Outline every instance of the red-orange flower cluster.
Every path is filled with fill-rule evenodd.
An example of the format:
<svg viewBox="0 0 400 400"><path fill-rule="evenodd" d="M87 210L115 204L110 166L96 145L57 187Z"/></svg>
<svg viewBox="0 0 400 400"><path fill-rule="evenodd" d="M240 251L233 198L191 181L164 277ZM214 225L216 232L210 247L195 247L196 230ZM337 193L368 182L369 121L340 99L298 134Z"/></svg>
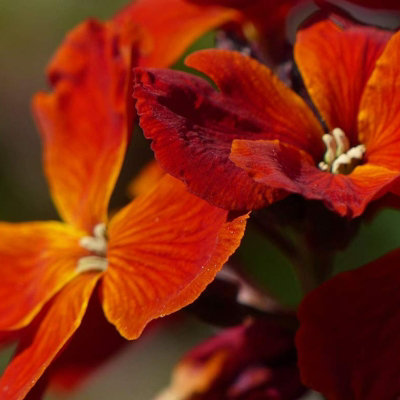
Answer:
<svg viewBox="0 0 400 400"><path fill-rule="evenodd" d="M389 191L397 191L395 183L400 174L398 138L397 98L395 89L397 80L397 47L400 36L373 28L357 26L350 24L343 28L330 20L323 20L301 30L298 34L295 46L295 58L309 93L324 122L323 126L305 101L279 81L268 68L247 57L235 52L206 50L190 55L186 63L208 75L218 86L218 92L203 80L184 73L149 69L137 69L135 94L141 125L147 137L153 139L153 149L162 167L185 182L191 191L218 206L228 209L251 209L265 206L289 193L298 193L309 199L322 200L327 207L344 216L355 217L361 214L369 202Z"/></svg>
<svg viewBox="0 0 400 400"><path fill-rule="evenodd" d="M33 100L34 113L42 134L44 155L44 167L55 203L64 222L33 222L14 224L0 223L0 329L2 341L19 338L16 353L0 380L0 398L14 400L23 399L79 327L93 293L97 291L106 318L127 339L136 339L150 320L169 314L194 301L215 275L238 245L244 230L246 215L227 221L228 213L188 193L183 184L170 176L165 176L153 190L139 197L109 219L107 215L109 201L125 155L133 120L133 101L130 95L132 65L148 63L164 66L175 60L191 40L225 19L227 12L217 8L202 9L184 2L172 0L179 9L172 7L167 19L153 26L151 20L143 27L154 1L138 2L109 22L86 21L70 33L49 66L48 73L53 89L51 93L38 93ZM161 34L172 31L170 52L160 54ZM187 25L176 28L173 14L178 11L189 18ZM182 29L189 32L187 41L181 42Z"/></svg>

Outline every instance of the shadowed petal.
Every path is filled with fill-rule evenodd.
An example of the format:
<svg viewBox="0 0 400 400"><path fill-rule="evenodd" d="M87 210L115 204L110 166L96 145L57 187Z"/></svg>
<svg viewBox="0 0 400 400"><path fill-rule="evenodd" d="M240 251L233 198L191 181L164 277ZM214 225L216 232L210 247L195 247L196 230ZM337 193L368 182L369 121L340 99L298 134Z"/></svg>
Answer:
<svg viewBox="0 0 400 400"><path fill-rule="evenodd" d="M378 60L374 71L367 85L362 98L359 117L359 123L360 139L366 144L367 150L367 157L370 162L390 168L400 170L400 116L399 112L400 104L400 98L399 94L400 86L400 55L399 51L400 41L400 33L396 33L389 41L382 55Z"/></svg>
<svg viewBox="0 0 400 400"><path fill-rule="evenodd" d="M341 215L353 218L362 214L369 202L381 196L391 190L394 183L400 175L400 171L393 171L386 168L370 164L366 164L358 167L349 175L333 174L319 170L310 156L306 153L290 145L276 141L253 141L237 140L233 142L231 158L235 163L246 171L256 182L265 184L267 191L271 188L278 188L293 193L297 193L311 200L322 200L326 206Z"/></svg>
<svg viewBox="0 0 400 400"><path fill-rule="evenodd" d="M139 61L139 65L155 67L168 67L179 59L187 48L198 38L207 32L229 21L238 18L238 14L233 10L215 6L202 7L190 3L184 0L137 0L117 15L113 22L119 25L125 25L135 23L143 29L147 39Z"/></svg>
<svg viewBox="0 0 400 400"><path fill-rule="evenodd" d="M121 211L111 220L109 228L109 267L102 282L103 306L105 314L109 321L114 324L123 336L130 339L137 338L150 320L171 313L195 300L239 244L245 225L245 218L240 218L236 224L225 225L227 213L188 193L183 184L170 176L166 176L152 192L137 199ZM225 230L231 228L230 234L227 238Z"/></svg>
<svg viewBox="0 0 400 400"><path fill-rule="evenodd" d="M130 67L121 53L118 44L118 38L110 27L93 21L87 21L75 28L67 37L49 67L49 78L54 88L53 93L38 93L33 100L33 109L41 131L44 144L44 164L52 195L62 217L68 222L90 231L95 224L106 220L108 202L121 167L128 138L128 108L127 93Z"/></svg>
<svg viewBox="0 0 400 400"><path fill-rule="evenodd" d="M220 400L224 399L237 400L241 399L264 400L278 399L291 400L298 399L307 389L301 384L296 362L296 357L294 349L293 333L272 322L260 319L245 324L224 330L218 335L206 341L187 353L174 370L171 385L158 396L156 400L170 400L174 399L189 400Z"/></svg>
<svg viewBox="0 0 400 400"><path fill-rule="evenodd" d="M299 312L300 328L296 339L299 356L299 364L303 382L312 388L321 392L330 400L342 400L346 399L359 400L392 400L398 398L400 391L399 371L400 367L400 358L396 356L400 351L400 251L397 250L357 270L340 274L310 293L301 304Z"/></svg>
<svg viewBox="0 0 400 400"><path fill-rule="evenodd" d="M343 129L353 145L358 143L357 134L357 117L361 96L367 81L373 70L376 62L391 35L389 32L370 27L364 27L353 25L344 29L331 20L326 19L300 30L297 35L295 47L295 58L309 93L318 110L330 130L337 127Z"/></svg>
<svg viewBox="0 0 400 400"><path fill-rule="evenodd" d="M75 279L62 290L48 306L43 314L36 319L21 340L13 359L0 379L0 399L5 400L22 400L40 377L80 324L95 284L100 275L96 274L85 274Z"/></svg>
<svg viewBox="0 0 400 400"><path fill-rule="evenodd" d="M255 183L228 159L232 142L235 138L252 139L265 139L281 137L290 143L309 149L320 157L322 153L321 127L304 102L275 78L268 69L255 61L238 53L217 50L194 53L188 60L189 64L210 74L220 87L222 93L218 92L202 79L181 72L138 69L136 73L137 83L135 87L135 94L141 127L147 137L153 139L152 147L161 166L170 173L184 181L191 192L222 208L242 210L262 207L280 198L280 193L268 192L262 187ZM217 69L221 67L221 75L217 75Z"/></svg>
<svg viewBox="0 0 400 400"><path fill-rule="evenodd" d="M35 316L46 302L68 282L76 276L76 266L80 257L87 255L86 251L79 247L79 239L83 236L81 232L65 224L57 222L36 222L16 224L6 223L0 223L0 258L1 262L0 275L0 330L16 329L27 325Z"/></svg>

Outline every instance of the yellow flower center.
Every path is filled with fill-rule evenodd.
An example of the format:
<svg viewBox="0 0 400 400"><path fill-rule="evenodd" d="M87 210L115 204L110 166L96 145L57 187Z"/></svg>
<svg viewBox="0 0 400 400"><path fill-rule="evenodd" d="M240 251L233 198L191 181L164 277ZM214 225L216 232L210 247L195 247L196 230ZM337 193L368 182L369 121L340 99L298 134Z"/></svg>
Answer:
<svg viewBox="0 0 400 400"><path fill-rule="evenodd" d="M359 165L363 158L366 150L365 145L361 144L350 149L350 144L348 139L343 130L339 128L334 128L331 133L326 134L322 137L327 149L324 156L324 160L320 162L318 166L322 171L326 171L335 174L350 174L356 166Z"/></svg>
<svg viewBox="0 0 400 400"><path fill-rule="evenodd" d="M77 269L78 273L81 273L94 270L97 271L105 271L108 266L108 262L106 257L107 249L107 241L106 228L105 224L102 223L95 226L93 230L93 236L86 236L81 238L79 242L80 246L94 254L92 255L80 258L77 264Z"/></svg>

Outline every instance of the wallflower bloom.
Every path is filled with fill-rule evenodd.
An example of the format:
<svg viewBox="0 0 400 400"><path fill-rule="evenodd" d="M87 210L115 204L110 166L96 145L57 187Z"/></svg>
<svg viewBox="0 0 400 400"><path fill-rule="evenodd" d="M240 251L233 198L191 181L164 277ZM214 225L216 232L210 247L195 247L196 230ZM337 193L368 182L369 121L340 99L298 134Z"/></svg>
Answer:
<svg viewBox="0 0 400 400"><path fill-rule="evenodd" d="M288 49L287 26L287 21L291 13L297 8L301 6L313 4L311 0L209 0L189 0L191 3L205 6L210 5L217 5L238 10L241 17L239 21L245 34L249 40L254 41L262 48L264 57L272 63L276 63L284 59Z"/></svg>
<svg viewBox="0 0 400 400"><path fill-rule="evenodd" d="M175 369L171 384L156 400L217 400L224 399L228 400L259 399L271 400L276 399L294 400L299 398L307 390L300 381L294 347L292 330L281 328L276 322L259 319L223 331L218 335L200 345L188 353L179 363Z"/></svg>
<svg viewBox="0 0 400 400"><path fill-rule="evenodd" d="M152 69L137 69L135 93L140 122L146 137L153 139L152 147L161 166L173 175L184 181L192 192L204 198L213 204L228 209L251 209L263 207L291 193L298 193L309 199L323 201L328 208L343 216L355 217L361 214L369 202L396 188L396 181L400 174L400 122L397 111L400 100L396 89L398 85L398 49L400 35L372 28L348 24L341 28L333 20L325 19L299 30L295 46L295 58L310 96L322 119L323 125L306 102L277 79L268 68L239 53L219 50L203 50L187 57L187 64L209 76L218 86L219 92L203 80L184 73Z"/></svg>
<svg viewBox="0 0 400 400"><path fill-rule="evenodd" d="M16 332L19 341L15 356L0 379L0 398L14 400L23 399L80 325L90 299L97 286L105 316L126 339L136 339L150 320L176 311L194 300L212 279L238 244L243 233L246 216L227 222L227 213L186 192L184 185L167 175L154 190L138 198L111 218L107 218L108 203L121 167L127 146L132 119L128 100L129 70L139 50L137 27L111 22L103 24L89 20L71 32L49 67L49 77L54 89L53 93L38 93L34 99L34 112L42 132L44 147L44 166L54 201L64 222L0 223L0 339L8 340L9 332Z"/></svg>
<svg viewBox="0 0 400 400"><path fill-rule="evenodd" d="M308 295L300 306L299 312L300 328L296 340L299 356L299 365L303 382L310 387L321 392L330 400L352 399L357 400L396 400L400 394L400 381L399 377L400 363L399 353L400 349L400 298L399 294L400 278L399 268L400 258L400 248L371 263L356 270L340 274L325 283Z"/></svg>

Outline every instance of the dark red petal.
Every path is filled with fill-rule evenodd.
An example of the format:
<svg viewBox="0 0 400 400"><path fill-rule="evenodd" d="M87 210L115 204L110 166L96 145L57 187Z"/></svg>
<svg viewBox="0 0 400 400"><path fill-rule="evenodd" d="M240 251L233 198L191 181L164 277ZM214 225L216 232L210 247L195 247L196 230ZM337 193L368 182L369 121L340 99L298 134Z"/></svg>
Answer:
<svg viewBox="0 0 400 400"><path fill-rule="evenodd" d="M300 194L309 200L322 200L326 206L341 215L353 218L361 215L369 202L390 191L394 183L400 175L400 171L393 171L383 167L367 164L357 167L350 175L333 174L319 170L315 165L314 160L306 153L290 145L276 141L255 141L237 140L233 142L231 157L235 164L244 169L254 181L265 185L266 189L275 188L284 190L288 192Z"/></svg>
<svg viewBox="0 0 400 400"><path fill-rule="evenodd" d="M179 363L174 371L172 383L157 400L178 399L186 400L193 399L201 400L244 399L280 399L291 400L298 399L306 390L300 381L296 363L292 333L271 322L260 320L256 320L249 323L222 331L220 334L201 344L188 353Z"/></svg>
<svg viewBox="0 0 400 400"><path fill-rule="evenodd" d="M312 99L329 129L340 127L350 139L352 145L358 143L357 132L357 118L361 97L366 84L375 66L376 61L382 52L392 33L375 28L358 26L352 24L344 30L331 20L327 19L300 30L297 35L295 47L295 58L309 93Z"/></svg>
<svg viewBox="0 0 400 400"><path fill-rule="evenodd" d="M218 206L228 209L248 209L261 207L280 197L278 193L269 192L254 182L228 159L232 141L237 138L250 139L267 139L279 137L292 144L308 150L318 158L322 155L321 127L303 100L285 86L265 67L255 61L236 52L210 50L193 54L188 60L188 64L209 74L218 85L222 93L218 92L202 79L181 72L138 69L135 91L138 112L141 118L140 123L147 137L153 139L152 147L161 166L173 175L184 181L188 186L190 191Z"/></svg>
<svg viewBox="0 0 400 400"><path fill-rule="evenodd" d="M400 357L396 356L400 353L400 250L397 250L359 269L338 275L309 294L302 303L299 310L300 329L296 339L299 356L299 364L303 382L312 388L321 392L330 400L396 400L400 393Z"/></svg>

